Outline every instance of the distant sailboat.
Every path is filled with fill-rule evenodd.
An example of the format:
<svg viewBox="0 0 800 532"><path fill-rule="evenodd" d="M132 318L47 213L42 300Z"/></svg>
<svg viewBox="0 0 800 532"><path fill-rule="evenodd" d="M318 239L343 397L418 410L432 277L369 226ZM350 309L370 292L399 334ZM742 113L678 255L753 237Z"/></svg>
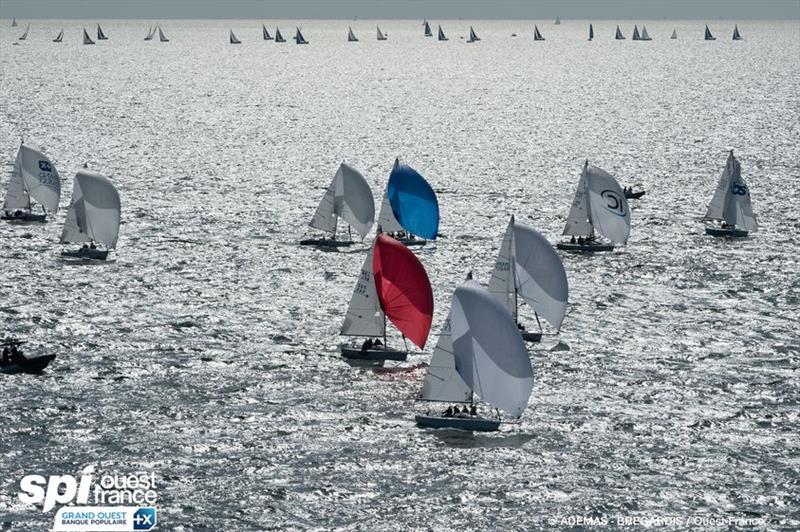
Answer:
<svg viewBox="0 0 800 532"><path fill-rule="evenodd" d="M91 243L77 250L62 252L62 256L74 258L105 260L111 249L115 248L118 240L120 221L120 197L112 182L101 174L81 169L75 176L72 197L61 237L61 243Z"/></svg>
<svg viewBox="0 0 800 532"><path fill-rule="evenodd" d="M232 44L241 44L241 41L236 37L234 33L231 28L229 35L229 43Z"/></svg>
<svg viewBox="0 0 800 532"><path fill-rule="evenodd" d="M652 40L648 33L645 25L643 24L640 40L645 41L650 41Z"/></svg>
<svg viewBox="0 0 800 532"><path fill-rule="evenodd" d="M262 32L263 40L273 40L273 38L269 33L267 29L263 23L262 25Z"/></svg>
<svg viewBox="0 0 800 532"><path fill-rule="evenodd" d="M641 39L637 25L635 25L632 37L632 40L641 40Z"/></svg>
<svg viewBox="0 0 800 532"><path fill-rule="evenodd" d="M503 239L488 288L490 292L507 308L518 325L523 339L527 341L537 342L541 340L542 330L539 320L540 315L550 323L556 330L560 329L567 308L568 292L568 283L562 261L549 242L538 232L522 224L517 224L512 216ZM539 328L539 332L527 332L519 320L518 303L519 296L534 310Z"/></svg>
<svg viewBox="0 0 800 532"><path fill-rule="evenodd" d="M472 26L470 26L470 32L468 40L465 42L470 43L472 43L478 41L480 41L480 39L476 34Z"/></svg>
<svg viewBox="0 0 800 532"><path fill-rule="evenodd" d="M407 351L390 348L387 344L387 319L407 338L423 350L430 331L433 312L433 296L429 279L424 267L413 253L396 240L379 232L365 259L340 332L344 336L365 336L371 339L360 346L341 345L342 357L374 365L382 364L385 360L404 361L407 357ZM371 338L382 338L382 343L372 343Z"/></svg>
<svg viewBox="0 0 800 532"><path fill-rule="evenodd" d="M379 41L383 41L387 40L387 36L383 33L381 32L380 28L376 26L377 30L377 40Z"/></svg>
<svg viewBox="0 0 800 532"><path fill-rule="evenodd" d="M738 28L738 24L735 24L732 40L742 40L742 38L739 32Z"/></svg>
<svg viewBox="0 0 800 532"><path fill-rule="evenodd" d="M556 20L555 21L555 25L560 25L561 23L560 17L557 16Z"/></svg>
<svg viewBox="0 0 800 532"><path fill-rule="evenodd" d="M4 200L2 219L8 220L45 222L48 211L53 213L57 212L60 197L61 185L60 178L55 166L49 158L40 151L24 144L20 145ZM36 200L41 205L43 213L34 215L31 199Z"/></svg>
<svg viewBox="0 0 800 532"><path fill-rule="evenodd" d="M535 41L544 41L545 39L540 32L538 28L539 27L535 25L534 38Z"/></svg>
<svg viewBox="0 0 800 532"><path fill-rule="evenodd" d="M153 39L156 29L156 27L154 27L150 26L147 34L144 40L146 41L150 41Z"/></svg>
<svg viewBox="0 0 800 532"><path fill-rule="evenodd" d="M159 24L158 29L159 38L160 42L169 42L169 40L165 35L162 30L162 29Z"/></svg>
<svg viewBox="0 0 800 532"><path fill-rule="evenodd" d="M297 27L296 30L295 40L296 44L308 44L308 42L303 36L299 27Z"/></svg>
<svg viewBox="0 0 800 532"><path fill-rule="evenodd" d="M12 20L11 27L16 27L18 26L15 16Z"/></svg>
<svg viewBox="0 0 800 532"><path fill-rule="evenodd" d="M405 245L424 245L427 239L433 240L438 236L439 212L438 200L434 191L424 178L415 170L407 165L403 165L396 159L381 206L378 223L384 232L396 238Z"/></svg>
<svg viewBox="0 0 800 532"><path fill-rule="evenodd" d="M61 29L59 33L55 39L53 39L53 42L59 43L62 42L63 38L63 29Z"/></svg>
<svg viewBox="0 0 800 532"><path fill-rule="evenodd" d="M468 280L454 291L450 311L428 368L420 399L427 401L467 403L474 407L474 395L489 404L508 413L514 418L519 418L525 410L533 388L533 373L528 351L507 308L475 281ZM415 421L419 427L457 429L471 431L497 431L502 419L482 417L473 409L470 414L452 415L448 413L437 415L415 415Z"/></svg>
<svg viewBox="0 0 800 532"><path fill-rule="evenodd" d="M369 184L360 172L346 163L342 162L324 195L309 225L314 228L333 235L329 238L301 240L300 245L312 245L328 247L337 247L348 246L352 245L352 236L346 241L336 240L338 221L340 217L348 223L348 234L351 228L355 229L362 239L368 234L374 222L375 208L373 195Z"/></svg>
<svg viewBox="0 0 800 532"><path fill-rule="evenodd" d="M705 27L704 40L716 40L716 39L712 34L708 26L706 25Z"/></svg>
<svg viewBox="0 0 800 532"><path fill-rule="evenodd" d="M426 19L423 23L424 27L424 33L425 37L431 37L433 36L430 25L429 24L427 20Z"/></svg>
<svg viewBox="0 0 800 532"><path fill-rule="evenodd" d="M589 33L588 40L591 41L592 41L594 37L594 33L592 24L590 22L589 29Z"/></svg>
<svg viewBox="0 0 800 532"><path fill-rule="evenodd" d="M97 40L107 40L107 38L99 24L97 24Z"/></svg>
<svg viewBox="0 0 800 532"><path fill-rule="evenodd" d="M741 166L731 150L727 159L725 168L719 180L717 188L707 209L704 220L712 222L706 226L705 230L707 234L715 236L743 237L757 230L757 222L752 210L751 199L748 187L741 175Z"/></svg>
<svg viewBox="0 0 800 532"><path fill-rule="evenodd" d="M24 32L18 39L23 41L27 39L28 33L29 33L30 25L28 24Z"/></svg>
<svg viewBox="0 0 800 532"><path fill-rule="evenodd" d="M91 39L91 38L86 30L85 26L83 29L83 44L86 45L92 45L96 43Z"/></svg>
<svg viewBox="0 0 800 532"><path fill-rule="evenodd" d="M439 25L438 28L438 40L441 41L447 41L449 40L445 35L442 29L441 25Z"/></svg>
<svg viewBox="0 0 800 532"><path fill-rule="evenodd" d="M348 30L348 34L347 41L350 42L358 42L358 38L355 35L351 27L349 27Z"/></svg>
<svg viewBox="0 0 800 532"><path fill-rule="evenodd" d="M678 29L674 28L672 33L670 39L678 39L677 30Z"/></svg>
<svg viewBox="0 0 800 532"><path fill-rule="evenodd" d="M583 252L610 251L614 249L614 243L626 244L630 230L630 211L623 191L615 179L602 169L589 165L587 160L583 168L574 199L564 230L563 235L572 237L570 241L562 241L557 244L558 249ZM610 243L599 243L595 241L595 231L610 240Z"/></svg>
<svg viewBox="0 0 800 532"><path fill-rule="evenodd" d="M618 24L616 28L615 40L623 40L626 38L625 37L621 31L621 30Z"/></svg>

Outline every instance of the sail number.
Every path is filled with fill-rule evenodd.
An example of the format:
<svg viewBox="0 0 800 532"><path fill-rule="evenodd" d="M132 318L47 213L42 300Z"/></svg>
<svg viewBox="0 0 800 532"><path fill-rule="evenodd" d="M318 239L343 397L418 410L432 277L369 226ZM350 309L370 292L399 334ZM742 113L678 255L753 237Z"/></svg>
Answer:
<svg viewBox="0 0 800 532"><path fill-rule="evenodd" d="M748 194L748 190L745 184L737 182L733 182L731 188L732 194L736 195L740 195L744 196Z"/></svg>
<svg viewBox="0 0 800 532"><path fill-rule="evenodd" d="M620 216L625 216L625 204L622 199L620 195L614 191L610 190L605 190L601 193L601 197L606 200L606 208L610 211Z"/></svg>

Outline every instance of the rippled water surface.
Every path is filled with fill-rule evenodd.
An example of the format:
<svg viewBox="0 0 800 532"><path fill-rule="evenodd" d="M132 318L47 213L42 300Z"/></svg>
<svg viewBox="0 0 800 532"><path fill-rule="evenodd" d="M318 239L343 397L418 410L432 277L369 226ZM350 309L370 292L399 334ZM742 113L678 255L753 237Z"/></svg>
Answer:
<svg viewBox="0 0 800 532"><path fill-rule="evenodd" d="M586 42L586 22L540 23L546 42L533 43L531 22L475 22L481 43L464 44L470 22L445 21L449 43L425 39L416 20L381 23L390 40L377 43L372 22L305 22L308 46L262 42L258 22L163 22L170 43L143 42L149 21L103 23L109 40L92 47L79 45L81 21L33 21L28 41L12 47L19 32L5 21L0 32L0 155L3 189L21 137L46 149L63 177L62 211L48 225L0 225L0 333L29 339L28 353L59 353L44 376L0 376L0 529L49 530L53 515L20 503L15 494L25 474L75 474L86 464L120 472L152 470L158 477L162 530L350 529L547 529L570 517L633 517L679 516L750 517L770 529L800 527L798 261L800 27L796 23L740 22L745 41L731 42L732 23L715 21L716 42L702 42L703 22L648 22L652 42L612 41L615 22L595 23L596 40ZM296 245L340 160L361 168L379 199L396 155L423 173L437 190L442 212L442 239L417 251L433 283L437 311L426 352L434 345L454 288L469 270L486 283L510 214L558 240L584 159L649 192L633 207L631 240L624 250L594 257L563 256L571 287L569 309L560 335L531 348L536 383L522 421L489 436L421 431L412 423L424 370L386 374L348 367L338 356L339 329L366 247L331 254ZM120 246L109 264L76 267L60 261L58 240L75 172L83 163L110 176L121 192L123 210ZM734 242L706 238L699 222L731 148L740 158L761 229L750 238ZM231 26L243 42L239 47L226 44ZM349 23L363 42L344 42ZM64 26L65 43L49 42ZM288 38L294 22L279 23ZM680 39L667 39L675 25Z"/></svg>

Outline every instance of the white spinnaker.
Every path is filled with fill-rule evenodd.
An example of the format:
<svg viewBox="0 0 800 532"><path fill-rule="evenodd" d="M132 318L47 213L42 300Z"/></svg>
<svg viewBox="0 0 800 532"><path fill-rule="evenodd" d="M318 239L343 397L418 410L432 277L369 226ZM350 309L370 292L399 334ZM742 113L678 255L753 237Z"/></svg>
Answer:
<svg viewBox="0 0 800 532"><path fill-rule="evenodd" d="M514 223L512 217L513 229L513 251L517 291L524 301L558 330L566 312L568 296L568 282L562 261L549 242L540 233L526 226Z"/></svg>
<svg viewBox="0 0 800 532"><path fill-rule="evenodd" d="M376 291L372 266L373 261L374 247L374 242L365 259L346 313L345 319L339 335L350 336L382 336L385 332L385 320Z"/></svg>
<svg viewBox="0 0 800 532"><path fill-rule="evenodd" d="M516 288L516 281L512 271L513 250L512 252L513 230L514 221L513 216L503 237L500 250L496 259L495 266L489 282L488 289L509 312L516 321L517 318L517 311L515 298Z"/></svg>
<svg viewBox="0 0 800 532"><path fill-rule="evenodd" d="M49 211L54 213L57 211L60 198L61 186L60 178L54 164L48 157L41 152L26 145L21 145L19 151L17 159L23 182L28 194L41 204Z"/></svg>
<svg viewBox="0 0 800 532"><path fill-rule="evenodd" d="M22 151L20 150L15 161L14 168L11 175L4 200L3 209L9 211L17 209L28 209L30 206L30 199L23 183L21 165Z"/></svg>
<svg viewBox="0 0 800 532"><path fill-rule="evenodd" d="M533 373L528 353L515 323L507 309L475 281L469 281L456 288L451 309L451 331L456 370L470 389L483 400L507 412L515 417L520 417L526 408L533 386Z"/></svg>
<svg viewBox="0 0 800 532"><path fill-rule="evenodd" d="M615 243L626 244L630 230L630 212L626 198L620 186L612 176L600 168L591 166L587 163L584 168L584 174L586 178L586 188L592 224L599 233Z"/></svg>
<svg viewBox="0 0 800 532"><path fill-rule="evenodd" d="M451 338L451 324L450 315L445 322L433 353L428 367L421 394L421 399L432 401L455 402L470 402L472 392L456 370Z"/></svg>
<svg viewBox="0 0 800 532"><path fill-rule="evenodd" d="M340 166L325 194L310 224L312 227L331 232L335 230L338 216L342 217L363 238L368 234L374 222L375 207L372 192L366 180L358 170L343 162Z"/></svg>
<svg viewBox="0 0 800 532"><path fill-rule="evenodd" d="M589 215L588 198L586 188L585 168L581 175L575 195L564 230L562 234L569 236L591 235L593 232L593 227Z"/></svg>
<svg viewBox="0 0 800 532"><path fill-rule="evenodd" d="M118 192L110 180L101 174L81 169L75 176L71 202L61 237L61 243L95 241L103 244L109 248L115 248L118 239L120 218L120 200Z"/></svg>

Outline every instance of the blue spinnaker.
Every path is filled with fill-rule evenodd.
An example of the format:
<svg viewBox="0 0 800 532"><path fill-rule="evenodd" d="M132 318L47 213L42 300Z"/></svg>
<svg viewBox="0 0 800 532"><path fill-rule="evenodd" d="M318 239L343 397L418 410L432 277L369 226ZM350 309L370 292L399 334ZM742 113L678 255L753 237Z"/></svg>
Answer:
<svg viewBox="0 0 800 532"><path fill-rule="evenodd" d="M387 189L387 194L394 216L406 231L418 236L431 240L436 238L438 232L439 218L439 208L436 196L432 188L418 172L406 165L398 165L391 171Z"/></svg>

